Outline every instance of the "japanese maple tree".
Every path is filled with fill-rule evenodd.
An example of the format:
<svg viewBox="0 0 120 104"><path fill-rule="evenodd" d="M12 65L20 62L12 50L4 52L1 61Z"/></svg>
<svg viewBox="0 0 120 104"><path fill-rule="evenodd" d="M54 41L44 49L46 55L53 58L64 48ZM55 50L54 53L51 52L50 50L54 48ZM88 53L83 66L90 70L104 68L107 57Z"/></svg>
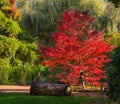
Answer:
<svg viewBox="0 0 120 104"><path fill-rule="evenodd" d="M65 10L63 14L62 15L62 20L58 22L58 30L53 36L53 46L47 46L49 47L42 46L41 48L42 56L46 59L43 63L46 67L50 67L51 68L50 73L58 72L52 76L49 77L54 78L58 78L60 82L72 84L82 84L84 88L85 87L85 83L87 83L98 86L100 85L100 79L107 77L104 75L105 71L106 70L103 70L104 63L108 62L111 60L107 57L106 53L107 53L113 49L114 47L105 42L104 33L99 31L95 31L92 27L92 23L94 19L92 18L85 12L73 10Z"/></svg>

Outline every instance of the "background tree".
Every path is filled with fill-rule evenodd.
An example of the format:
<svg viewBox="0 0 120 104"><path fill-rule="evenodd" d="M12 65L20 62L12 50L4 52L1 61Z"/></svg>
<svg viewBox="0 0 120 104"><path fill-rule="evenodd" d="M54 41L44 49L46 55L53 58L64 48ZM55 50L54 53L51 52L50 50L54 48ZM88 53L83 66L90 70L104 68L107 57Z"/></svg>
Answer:
<svg viewBox="0 0 120 104"><path fill-rule="evenodd" d="M107 79L109 87L108 96L109 94L110 98L114 100L115 101L120 99L119 94L120 96L120 88L119 90L120 86L120 81L119 83L120 76L119 78L120 70L120 63L119 65L120 61L120 56L119 58L120 54L120 35L118 32L117 34L113 33L111 36L111 38L106 41L109 42L109 43L114 45L116 47L113 51L109 53L109 57L113 59L106 65L106 66L108 78Z"/></svg>
<svg viewBox="0 0 120 104"><path fill-rule="evenodd" d="M112 3L104 1L105 0L80 0L79 5L79 7L76 7L82 9L89 12L90 15L96 18L94 22L93 21L93 26L98 30L104 31L108 34L112 32L118 32L118 24L120 20L120 8L115 8L115 7Z"/></svg>
<svg viewBox="0 0 120 104"><path fill-rule="evenodd" d="M119 59L120 53L120 47L115 48L111 53L110 56L111 59L112 57L112 61L109 63L108 64L106 69L107 69L108 78L107 79L109 87L108 86L109 89L108 94L112 100L116 101L117 100L120 98L119 96L120 94L120 84L119 80L120 78L119 73L120 75L120 68L119 70L120 64L119 65L120 61L120 57Z"/></svg>
<svg viewBox="0 0 120 104"><path fill-rule="evenodd" d="M29 1L27 0L23 2L20 0L18 0L18 6L21 10L23 14L23 16L22 23L25 28L33 35L37 37L39 37L41 43L42 41L42 44L47 43L48 43L49 39L49 38L53 33L56 29L57 22L60 18L60 16L59 16L63 11L65 9L70 7L70 5L74 4L78 4L76 3L80 0L73 1L75 0L29 0Z"/></svg>
<svg viewBox="0 0 120 104"><path fill-rule="evenodd" d="M67 10L63 13L62 18L62 19L63 20L59 21L58 32L55 32L53 36L53 47L42 47L41 50L43 56L46 60L43 62L46 67L50 67L51 68L50 72L54 75L50 77L56 78L61 82L65 83L74 84L82 84L83 88L85 88L85 83L100 86L100 80L103 78L105 78L104 74L105 72L105 70L103 70L104 63L108 62L109 60L106 54L107 53L114 47L112 46L111 46L106 42L104 40L104 33L95 31L96 30L92 29L91 24L93 20L90 17L86 12L77 11L73 10Z"/></svg>
<svg viewBox="0 0 120 104"><path fill-rule="evenodd" d="M95 28L98 30L105 31L107 34L114 31L114 32L118 32L118 24L120 20L120 8L115 8L114 5L103 0L56 0L28 0L25 1L17 0L18 2L18 6L21 10L23 14L22 24L25 28L27 30L31 33L33 37L39 37L40 41L42 44L46 44L51 43L47 41L50 40L51 34L53 34L56 29L57 23L57 22L60 18L60 16L59 15L64 11L62 10L70 8L74 9L88 11L90 15L97 19L93 22L94 29ZM50 11L49 9L50 7Z"/></svg>

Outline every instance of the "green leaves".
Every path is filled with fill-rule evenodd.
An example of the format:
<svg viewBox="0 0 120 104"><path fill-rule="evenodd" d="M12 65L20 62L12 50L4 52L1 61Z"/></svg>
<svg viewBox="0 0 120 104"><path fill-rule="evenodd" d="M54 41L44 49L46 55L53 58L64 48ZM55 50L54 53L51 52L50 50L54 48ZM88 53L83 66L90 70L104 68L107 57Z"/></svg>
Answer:
<svg viewBox="0 0 120 104"><path fill-rule="evenodd" d="M29 44L31 43L21 43L17 52L17 57L18 57L24 62L30 63L34 63L36 60L37 62L38 56L36 51L39 49L37 49L37 45L35 43Z"/></svg>
<svg viewBox="0 0 120 104"><path fill-rule="evenodd" d="M23 12L23 19L22 23L23 25L26 29L27 30L31 33L39 37L41 41L40 42L47 44L48 44L50 39L49 38L50 35L52 35L52 33L56 30L57 22L60 18L60 16L63 11L63 10L69 8L73 3L73 5L79 3L76 1L80 1L78 0L73 1L75 0L30 0L32 1L24 0L25 1L18 0L18 3L22 5L23 3L23 7L20 7Z"/></svg>
<svg viewBox="0 0 120 104"><path fill-rule="evenodd" d="M0 57L0 83L3 84L8 84L9 74L9 73L12 69L10 62L10 58L5 58L1 59Z"/></svg>
<svg viewBox="0 0 120 104"><path fill-rule="evenodd" d="M21 29L18 23L19 22L21 17L21 13L19 11L16 7L14 3L12 4L11 2L13 1L7 0L0 0L0 33L1 35L5 35L9 37L16 37L21 31ZM14 2L16 2L15 0Z"/></svg>
<svg viewBox="0 0 120 104"><path fill-rule="evenodd" d="M109 85L109 89L108 94L113 100L117 100L119 98L120 92L120 80L119 82L120 76L120 47L117 47L117 48L113 50L110 54L110 58L112 58L111 62L107 64L107 72L108 76L107 80Z"/></svg>
<svg viewBox="0 0 120 104"><path fill-rule="evenodd" d="M117 47L120 47L120 33L111 33L110 35L112 36L106 41L113 45Z"/></svg>
<svg viewBox="0 0 120 104"><path fill-rule="evenodd" d="M98 30L105 31L106 33L113 32L118 32L117 25L119 23L118 20L120 20L120 8L115 8L115 7L112 3L104 1L105 0L81 0L77 3L80 5L76 8L79 9L81 9L88 12L91 16L96 18L94 22L93 21L93 26Z"/></svg>
<svg viewBox="0 0 120 104"><path fill-rule="evenodd" d="M38 56L36 51L38 50L37 47L38 46L34 43L30 43L22 42L14 38L8 38L4 36L1 36L0 34L0 51L1 49L0 53L0 57L3 58L3 57L16 58L16 57L20 59L24 62L26 63L27 62L35 62L37 60Z"/></svg>
<svg viewBox="0 0 120 104"><path fill-rule="evenodd" d="M0 35L0 51L1 49L0 54L0 58L5 57L10 57L8 58L15 57L16 52L19 47L19 43L21 43L16 39L12 38L8 38L5 36Z"/></svg>
<svg viewBox="0 0 120 104"><path fill-rule="evenodd" d="M16 83L24 84L28 83L26 82L29 75L30 80L29 81L33 80L32 79L32 76L36 71L34 71L35 66L37 71L38 69L39 71L39 68L37 68L38 64L38 60L39 56L37 52L38 48L36 44L34 43L32 43L22 42L17 39L4 36L0 35L0 74L3 74L1 75L0 76L0 83L3 84L9 84L10 82L7 80L13 81L12 84L13 82ZM32 72L30 75L31 70ZM5 75L7 76L2 76ZM18 81L19 78L19 83ZM10 76L10 80L9 78ZM25 77L22 77L23 76Z"/></svg>
<svg viewBox="0 0 120 104"><path fill-rule="evenodd" d="M15 36L21 32L21 28L19 26L19 24L18 24L14 21L13 20L8 18L0 11L0 33L4 34L2 35L10 36L12 34Z"/></svg>
<svg viewBox="0 0 120 104"><path fill-rule="evenodd" d="M8 5L9 1L10 0L1 0L0 3L0 7L3 6L4 6Z"/></svg>

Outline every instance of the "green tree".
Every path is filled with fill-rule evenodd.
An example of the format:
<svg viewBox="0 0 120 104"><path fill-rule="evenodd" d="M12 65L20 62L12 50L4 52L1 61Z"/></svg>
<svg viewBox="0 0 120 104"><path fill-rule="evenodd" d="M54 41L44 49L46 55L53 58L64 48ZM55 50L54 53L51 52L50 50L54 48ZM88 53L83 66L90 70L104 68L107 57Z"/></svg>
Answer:
<svg viewBox="0 0 120 104"><path fill-rule="evenodd" d="M39 69L43 66L39 65L39 59L38 61L39 55L37 52L38 48L35 42L30 43L21 39L22 40L19 40L20 36L20 34L25 34L20 27L19 22L20 24L21 16L22 16L20 12L16 7L16 0L0 0L0 84L11 84L9 83L16 84L25 84L30 83L31 80L34 73L35 72L42 69ZM35 69L35 71L33 70L31 69Z"/></svg>
<svg viewBox="0 0 120 104"><path fill-rule="evenodd" d="M0 34L5 35L11 37L17 37L15 36L21 32L21 27L20 29L19 23L21 19L21 15L20 11L16 8L15 3L17 1L13 0L4 0L0 1Z"/></svg>

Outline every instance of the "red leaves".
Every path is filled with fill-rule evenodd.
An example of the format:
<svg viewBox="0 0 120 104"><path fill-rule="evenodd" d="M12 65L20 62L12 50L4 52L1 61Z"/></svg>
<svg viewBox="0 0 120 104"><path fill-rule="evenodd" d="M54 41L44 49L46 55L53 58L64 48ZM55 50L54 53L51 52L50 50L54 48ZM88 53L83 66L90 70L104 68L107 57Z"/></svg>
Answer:
<svg viewBox="0 0 120 104"><path fill-rule="evenodd" d="M115 47L109 45L109 44L104 41L104 33L102 32L98 32L91 28L91 24L93 20L94 19L91 19L89 15L86 13L79 11L69 10L67 10L63 13L62 18L64 18L60 21L59 22L59 26L58 28L59 32L57 32L53 35L54 47L43 47L41 48L42 56L48 61L44 61L44 65L48 67L56 69L56 71L59 70L57 73L59 73L53 78L59 78L60 81L64 83L75 84L81 83L84 81L91 84L100 86L99 85L100 83L99 84L100 79L106 77L102 75L106 72L102 69L103 67L106 62L111 61L109 60L106 54ZM50 73L53 73L53 69L52 72Z"/></svg>

